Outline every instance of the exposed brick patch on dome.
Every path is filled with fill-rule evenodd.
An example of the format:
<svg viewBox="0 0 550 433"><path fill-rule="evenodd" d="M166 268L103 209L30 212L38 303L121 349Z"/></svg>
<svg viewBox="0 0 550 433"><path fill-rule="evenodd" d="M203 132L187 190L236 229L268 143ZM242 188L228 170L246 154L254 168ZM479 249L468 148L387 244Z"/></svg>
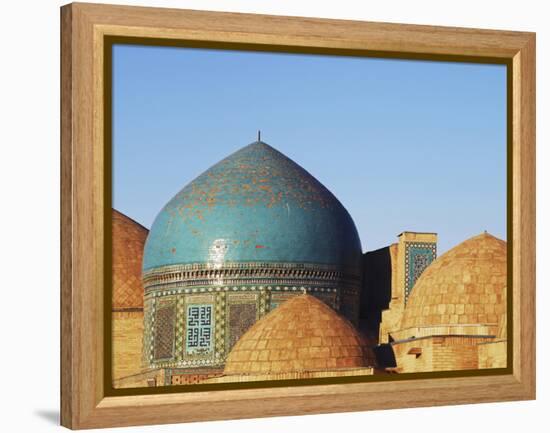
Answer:
<svg viewBox="0 0 550 433"><path fill-rule="evenodd" d="M133 220L114 209L112 211L112 270L113 292L112 306L114 310L123 310L139 308L143 308L143 288L141 279L143 250L148 230Z"/></svg>
<svg viewBox="0 0 550 433"><path fill-rule="evenodd" d="M363 339L350 322L342 317L321 301L312 296L303 294L290 299L252 326L238 341L228 356L224 371L225 375L238 374L272 374L314 371L326 369L333 370L343 368L353 368L364 367L372 363L367 357Z"/></svg>
<svg viewBox="0 0 550 433"><path fill-rule="evenodd" d="M506 313L507 257L506 242L487 233L483 233L465 241L435 260L424 272L415 285L404 312L401 328L476 325L499 325Z"/></svg>

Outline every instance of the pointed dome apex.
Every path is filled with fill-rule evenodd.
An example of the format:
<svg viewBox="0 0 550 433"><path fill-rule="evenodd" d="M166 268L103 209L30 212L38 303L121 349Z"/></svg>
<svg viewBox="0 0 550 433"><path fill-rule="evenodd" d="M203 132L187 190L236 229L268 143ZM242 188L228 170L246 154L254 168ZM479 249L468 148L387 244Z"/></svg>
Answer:
<svg viewBox="0 0 550 433"><path fill-rule="evenodd" d="M181 190L161 211L154 222L145 247L144 270L168 265L197 263L248 262L316 263L348 268L358 272L361 256L361 247L356 228L349 214L335 196L307 171L267 143L258 140L238 150L210 168Z"/></svg>
<svg viewBox="0 0 550 433"><path fill-rule="evenodd" d="M267 143L261 140L257 140L241 148L229 156L230 157L234 155L239 152L244 151L248 149L249 151L264 152L272 152L270 151L276 152L281 155L286 157L286 156L276 149Z"/></svg>

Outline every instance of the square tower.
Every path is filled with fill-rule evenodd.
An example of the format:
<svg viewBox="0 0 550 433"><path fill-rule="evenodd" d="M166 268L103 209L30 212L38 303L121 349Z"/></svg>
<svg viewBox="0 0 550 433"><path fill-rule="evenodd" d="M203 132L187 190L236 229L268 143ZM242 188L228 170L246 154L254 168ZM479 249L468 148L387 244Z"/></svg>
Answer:
<svg viewBox="0 0 550 433"><path fill-rule="evenodd" d="M388 308L382 312L382 319L380 324L379 339L380 344L391 342L391 333L400 329L400 323L404 308L417 280L426 268L437 258L437 234L405 231L398 235L398 242L389 246L391 262L391 297Z"/></svg>

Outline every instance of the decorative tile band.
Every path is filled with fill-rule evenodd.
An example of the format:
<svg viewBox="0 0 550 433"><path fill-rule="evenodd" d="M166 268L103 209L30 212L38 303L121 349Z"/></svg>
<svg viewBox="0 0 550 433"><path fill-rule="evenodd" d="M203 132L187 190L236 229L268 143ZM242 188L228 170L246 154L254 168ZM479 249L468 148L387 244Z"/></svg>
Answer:
<svg viewBox="0 0 550 433"><path fill-rule="evenodd" d="M215 286L250 284L270 284L293 285L348 287L357 287L360 283L360 276L357 271L353 272L333 266L318 264L248 262L250 263L227 263L220 267L216 267L211 264L197 264L175 265L157 268L146 271L143 275L143 283L146 293L161 286L165 288L171 285L182 287Z"/></svg>
<svg viewBox="0 0 550 433"><path fill-rule="evenodd" d="M190 294L215 293L221 292L232 293L254 291L263 292L290 292L313 293L342 293L353 296L359 296L359 288L344 290L340 290L334 287L321 287L299 286L278 286L231 286L209 287L200 287L188 288L173 286L175 287L162 287L149 291L145 296L146 299L156 298L169 295Z"/></svg>

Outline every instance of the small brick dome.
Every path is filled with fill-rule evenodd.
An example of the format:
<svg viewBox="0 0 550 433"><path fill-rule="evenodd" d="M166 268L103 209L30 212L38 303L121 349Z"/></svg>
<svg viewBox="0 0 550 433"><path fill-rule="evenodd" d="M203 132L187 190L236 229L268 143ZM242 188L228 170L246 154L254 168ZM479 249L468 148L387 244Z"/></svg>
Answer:
<svg viewBox="0 0 550 433"><path fill-rule="evenodd" d="M463 242L438 258L422 273L415 285L404 312L401 329L420 327L476 325L488 325L497 327L506 313L507 257L506 242L484 232Z"/></svg>
<svg viewBox="0 0 550 433"><path fill-rule="evenodd" d="M133 220L114 209L112 211L112 279L113 289L112 308L117 310L124 309L143 308L143 289L141 277L143 252L145 242L148 232L148 230Z"/></svg>
<svg viewBox="0 0 550 433"><path fill-rule="evenodd" d="M363 339L350 322L339 315L323 302L312 296L304 294L296 296L287 301L255 324L240 338L230 353L226 363L224 373L228 375L235 374L269 374L366 367L367 363Z"/></svg>

